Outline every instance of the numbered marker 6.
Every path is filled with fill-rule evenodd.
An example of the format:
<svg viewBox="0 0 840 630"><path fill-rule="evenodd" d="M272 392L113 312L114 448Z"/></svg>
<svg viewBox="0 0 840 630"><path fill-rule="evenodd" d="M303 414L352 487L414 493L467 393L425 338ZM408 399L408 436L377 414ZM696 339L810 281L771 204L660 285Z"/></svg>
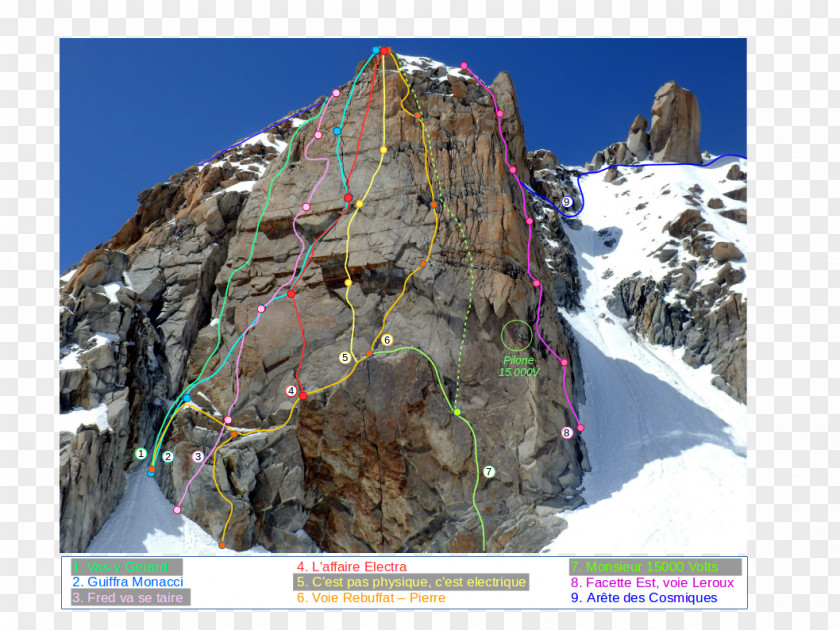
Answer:
<svg viewBox="0 0 840 630"><path fill-rule="evenodd" d="M382 341L383 345L387 346L391 346L392 345L394 340L393 336L389 334L385 334L382 338Z"/></svg>

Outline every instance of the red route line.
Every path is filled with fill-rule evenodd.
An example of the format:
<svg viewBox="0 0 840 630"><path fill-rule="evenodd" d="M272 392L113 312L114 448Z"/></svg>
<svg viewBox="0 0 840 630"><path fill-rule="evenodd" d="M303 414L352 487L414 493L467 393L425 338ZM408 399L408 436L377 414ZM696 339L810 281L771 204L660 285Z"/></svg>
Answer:
<svg viewBox="0 0 840 630"><path fill-rule="evenodd" d="M299 364L297 371L295 373L295 378L298 383L300 392L305 392L301 382L299 378L299 373L302 366L305 348L305 338L303 326L298 310L297 306L296 301L292 295L291 300L293 304L296 316L298 320L300 327L302 339L303 340Z"/></svg>
<svg viewBox="0 0 840 630"><path fill-rule="evenodd" d="M349 191L349 185L352 174L355 167L359 152L360 145L367 115L371 104L375 83L378 64L375 64L373 77L369 99L360 130L355 157L349 173L347 177L347 188ZM384 83L384 76L383 81Z"/></svg>

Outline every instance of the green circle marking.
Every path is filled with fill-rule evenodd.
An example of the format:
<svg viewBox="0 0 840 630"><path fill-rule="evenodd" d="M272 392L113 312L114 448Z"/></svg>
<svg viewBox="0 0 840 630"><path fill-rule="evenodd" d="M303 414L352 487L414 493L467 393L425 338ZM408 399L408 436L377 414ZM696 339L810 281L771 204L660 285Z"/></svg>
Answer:
<svg viewBox="0 0 840 630"><path fill-rule="evenodd" d="M520 352L527 349L531 344L533 340L533 330L528 323L522 320L518 320L514 319L516 320L511 320L504 325L501 332L500 337L503 344L508 350L515 352ZM530 338L527 344L523 348L519 349L515 349L511 348L505 343L503 335L505 330L507 326L516 322L520 322L526 325L530 332Z"/></svg>

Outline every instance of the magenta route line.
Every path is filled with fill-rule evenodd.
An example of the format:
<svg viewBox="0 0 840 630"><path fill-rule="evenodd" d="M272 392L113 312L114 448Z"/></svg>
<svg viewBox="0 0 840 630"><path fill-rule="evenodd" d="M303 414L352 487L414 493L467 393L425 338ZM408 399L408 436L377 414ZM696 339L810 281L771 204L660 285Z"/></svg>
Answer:
<svg viewBox="0 0 840 630"><path fill-rule="evenodd" d="M490 95L494 106L494 111L498 119L499 134L504 146L504 161L509 171L517 183L522 194L523 210L523 215L529 220L527 213L527 204L525 190L522 183L508 160L509 147L503 135L501 122L502 114L498 107L497 101L492 90L480 80L476 74L465 63L461 63L461 68L467 70L470 74ZM563 359L549 346L540 333L539 328L539 320L543 290L542 284L538 283L539 293L535 327L537 336L542 343L561 364L563 368L563 390L570 409L579 427L583 427L573 407L567 392L565 382L568 360ZM531 223L528 223L528 235L526 259L526 273L536 284L537 280L530 272L530 246L532 239L532 230Z"/></svg>

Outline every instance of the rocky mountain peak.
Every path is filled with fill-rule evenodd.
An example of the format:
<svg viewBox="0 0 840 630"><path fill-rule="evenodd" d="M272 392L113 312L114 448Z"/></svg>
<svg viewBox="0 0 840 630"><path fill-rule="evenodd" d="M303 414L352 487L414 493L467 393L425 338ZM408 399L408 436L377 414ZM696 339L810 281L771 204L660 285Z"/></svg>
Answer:
<svg viewBox="0 0 840 630"><path fill-rule="evenodd" d="M652 117L650 133L651 152L654 162L682 162L698 164L702 163L699 139L701 124L699 106L695 95L672 80L666 83L657 90L651 110Z"/></svg>

